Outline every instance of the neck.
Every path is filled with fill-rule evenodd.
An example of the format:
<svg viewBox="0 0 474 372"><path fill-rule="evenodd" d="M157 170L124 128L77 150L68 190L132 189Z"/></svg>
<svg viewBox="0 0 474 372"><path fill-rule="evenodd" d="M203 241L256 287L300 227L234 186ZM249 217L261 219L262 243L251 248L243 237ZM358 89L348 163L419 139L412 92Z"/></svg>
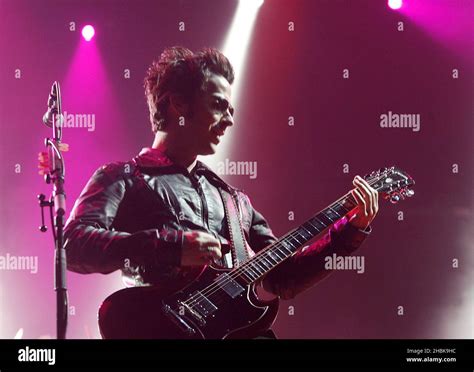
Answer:
<svg viewBox="0 0 474 372"><path fill-rule="evenodd" d="M197 160L197 154L195 154L191 151L189 151L189 147L181 145L179 141L174 140L172 136L168 133L162 132L157 132L152 146L153 149L157 149L161 151L171 160L176 164L185 167L189 172L195 167Z"/></svg>

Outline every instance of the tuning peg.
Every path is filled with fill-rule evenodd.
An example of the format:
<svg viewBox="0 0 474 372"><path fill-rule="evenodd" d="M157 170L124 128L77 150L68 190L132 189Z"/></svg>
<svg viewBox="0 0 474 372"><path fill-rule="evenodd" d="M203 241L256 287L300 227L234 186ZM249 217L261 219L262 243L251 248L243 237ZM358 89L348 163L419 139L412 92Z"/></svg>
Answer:
<svg viewBox="0 0 474 372"><path fill-rule="evenodd" d="M390 201L392 204L396 204L400 199L401 198L399 194L397 193L395 193L390 196Z"/></svg>
<svg viewBox="0 0 474 372"><path fill-rule="evenodd" d="M411 197L415 194L414 190L409 189L407 190L406 190L405 194L407 197Z"/></svg>

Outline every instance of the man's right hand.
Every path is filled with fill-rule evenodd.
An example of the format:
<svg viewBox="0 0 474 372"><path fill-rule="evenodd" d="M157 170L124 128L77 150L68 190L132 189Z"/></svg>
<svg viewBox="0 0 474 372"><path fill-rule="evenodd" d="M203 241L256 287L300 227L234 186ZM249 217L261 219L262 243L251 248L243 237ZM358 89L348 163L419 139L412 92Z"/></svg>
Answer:
<svg viewBox="0 0 474 372"><path fill-rule="evenodd" d="M198 231L183 232L183 243L181 261L181 266L201 266L210 264L215 259L219 259L222 257L220 241L213 236L207 233Z"/></svg>

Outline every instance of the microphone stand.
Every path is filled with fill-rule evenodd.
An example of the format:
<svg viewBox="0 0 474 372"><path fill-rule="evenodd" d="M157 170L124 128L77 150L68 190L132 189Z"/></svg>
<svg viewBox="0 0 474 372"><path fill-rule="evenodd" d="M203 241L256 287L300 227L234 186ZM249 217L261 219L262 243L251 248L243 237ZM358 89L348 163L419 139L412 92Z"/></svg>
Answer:
<svg viewBox="0 0 474 372"><path fill-rule="evenodd" d="M66 281L66 253L64 247L64 236L63 232L66 207L64 186L65 178L65 171L64 160L61 151L68 151L68 145L61 143L62 135L62 125L64 121L61 104L60 84L55 81L48 99L48 111L43 120L44 124L53 129L53 138L46 138L44 142L48 152L43 152L39 154L40 166L39 164L40 172L44 177L46 184L53 184L53 189L50 199L46 202L44 194L38 195L39 203L41 210L41 214L42 224L40 228L40 232L46 232L47 228L44 223L44 216L43 207L49 207L51 219L52 231L55 244L54 267L54 288L56 295L57 333L57 339L65 339L66 335L68 316L68 301ZM53 218L53 206L54 208L54 221Z"/></svg>

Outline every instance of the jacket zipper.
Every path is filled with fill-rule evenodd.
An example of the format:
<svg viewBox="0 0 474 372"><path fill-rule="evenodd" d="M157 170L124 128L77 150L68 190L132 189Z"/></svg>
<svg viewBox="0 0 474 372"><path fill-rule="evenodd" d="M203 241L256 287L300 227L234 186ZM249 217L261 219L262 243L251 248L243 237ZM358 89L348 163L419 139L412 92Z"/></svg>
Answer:
<svg viewBox="0 0 474 372"><path fill-rule="evenodd" d="M196 188L201 200L202 212L203 210L202 217L203 223L207 229L209 231L210 231L208 217L208 207L201 184L199 180L194 179L195 185L196 183Z"/></svg>

